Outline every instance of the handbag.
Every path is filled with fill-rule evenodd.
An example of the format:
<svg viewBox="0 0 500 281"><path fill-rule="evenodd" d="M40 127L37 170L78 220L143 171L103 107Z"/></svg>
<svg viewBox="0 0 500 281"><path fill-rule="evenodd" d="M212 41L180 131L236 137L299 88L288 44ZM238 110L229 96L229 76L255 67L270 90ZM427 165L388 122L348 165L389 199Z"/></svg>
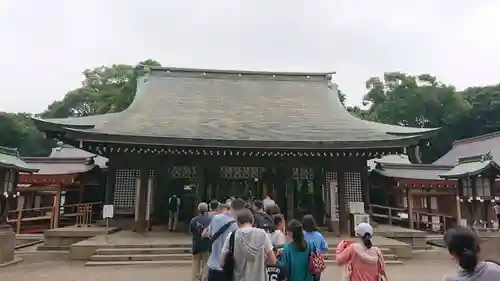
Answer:
<svg viewBox="0 0 500 281"><path fill-rule="evenodd" d="M229 239L229 250L225 257L224 264L223 268L222 266L223 278L223 279L225 279L220 281L233 281L234 277L234 267L235 263L234 258L234 249L235 235L236 231L234 231L229 235L231 235Z"/></svg>
<svg viewBox="0 0 500 281"><path fill-rule="evenodd" d="M313 275L317 275L322 273L325 269L325 261L323 253L319 252L316 248L315 244L311 242L312 248L312 249L309 256L309 269Z"/></svg>

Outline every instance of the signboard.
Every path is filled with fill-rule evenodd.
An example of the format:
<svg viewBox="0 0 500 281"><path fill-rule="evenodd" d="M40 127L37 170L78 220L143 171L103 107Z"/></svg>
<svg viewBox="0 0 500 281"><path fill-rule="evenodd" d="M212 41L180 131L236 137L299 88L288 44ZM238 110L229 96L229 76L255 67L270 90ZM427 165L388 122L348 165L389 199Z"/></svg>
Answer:
<svg viewBox="0 0 500 281"><path fill-rule="evenodd" d="M114 216L114 205L104 205L103 208L103 219L113 218Z"/></svg>
<svg viewBox="0 0 500 281"><path fill-rule="evenodd" d="M365 213L364 206L364 202L349 202L349 208L350 214L361 214Z"/></svg>
<svg viewBox="0 0 500 281"><path fill-rule="evenodd" d="M338 204L337 195L338 197L338 189L337 182L335 181L330 181L329 184L330 189L330 193L331 211L331 219L333 222L337 222L339 221Z"/></svg>

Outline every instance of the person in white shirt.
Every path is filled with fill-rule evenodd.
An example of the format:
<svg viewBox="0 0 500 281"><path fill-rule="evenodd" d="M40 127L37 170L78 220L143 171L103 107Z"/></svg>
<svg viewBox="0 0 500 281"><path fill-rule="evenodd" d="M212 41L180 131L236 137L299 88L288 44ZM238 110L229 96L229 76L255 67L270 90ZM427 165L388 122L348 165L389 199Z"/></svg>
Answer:
<svg viewBox="0 0 500 281"><path fill-rule="evenodd" d="M286 225L285 220L282 214L275 214L277 215L273 215L273 220L274 222L273 227L270 231L269 236L271 240L273 247L277 250L281 250L287 242L287 238L285 234L284 235Z"/></svg>
<svg viewBox="0 0 500 281"><path fill-rule="evenodd" d="M264 206L264 210L267 210L267 208L276 204L275 201L268 196L266 196L263 201Z"/></svg>

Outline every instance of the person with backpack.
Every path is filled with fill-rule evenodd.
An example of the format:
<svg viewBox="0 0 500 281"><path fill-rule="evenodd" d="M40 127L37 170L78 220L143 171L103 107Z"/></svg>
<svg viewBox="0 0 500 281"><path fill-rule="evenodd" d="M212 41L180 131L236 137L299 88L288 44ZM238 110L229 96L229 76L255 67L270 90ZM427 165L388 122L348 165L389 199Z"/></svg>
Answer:
<svg viewBox="0 0 500 281"><path fill-rule="evenodd" d="M266 232L262 229L253 227L253 222L254 218L252 212L245 208L237 212L236 216L239 228L228 236L223 246L221 258L221 266L224 267L227 262L232 263L232 272L226 272L232 276L234 281L267 281L266 269L268 264L272 266L276 265L276 259L271 241ZM230 257L230 262L226 259Z"/></svg>
<svg viewBox="0 0 500 281"><path fill-rule="evenodd" d="M288 273L288 281L315 281L315 277L310 269L310 259L314 249L313 244L305 241L302 225L299 221L293 219L288 223L287 234L291 242L286 244L280 257Z"/></svg>
<svg viewBox="0 0 500 281"><path fill-rule="evenodd" d="M181 203L181 199L175 194L174 194L169 198L168 205L169 213L168 224L168 228L170 232L175 232L178 219L179 212Z"/></svg>
<svg viewBox="0 0 500 281"><path fill-rule="evenodd" d="M235 217L237 212L244 209L245 203L241 198L235 198L230 205L230 211L218 214L213 217L210 224L202 236L209 237L211 242L211 252L207 262L208 272L208 281L220 281L226 279L221 265L221 255L223 246L229 234L236 230L237 228Z"/></svg>
<svg viewBox="0 0 500 281"><path fill-rule="evenodd" d="M199 281L203 270L207 262L209 254L209 249L211 245L209 239L202 236L203 231L209 226L212 218L208 214L209 209L206 203L203 202L198 205L198 215L191 220L190 224L189 231L192 236L192 281Z"/></svg>
<svg viewBox="0 0 500 281"><path fill-rule="evenodd" d="M253 203L254 223L254 227L262 229L269 233L271 229L275 228L273 227L274 221L272 217L264 211L264 205L262 201L260 200L255 200Z"/></svg>

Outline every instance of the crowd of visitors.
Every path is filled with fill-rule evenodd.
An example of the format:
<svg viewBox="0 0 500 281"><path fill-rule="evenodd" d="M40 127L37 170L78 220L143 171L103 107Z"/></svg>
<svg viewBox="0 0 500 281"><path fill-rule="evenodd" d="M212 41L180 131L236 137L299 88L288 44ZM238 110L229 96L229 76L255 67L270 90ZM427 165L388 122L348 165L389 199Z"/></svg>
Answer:
<svg viewBox="0 0 500 281"><path fill-rule="evenodd" d="M199 214L191 220L190 226L193 242L193 272L192 277L193 281L319 281L325 268L324 255L328 250L327 241L318 229L314 217L306 214L301 221L293 219L287 225L279 207L267 196L266 203L257 199L250 203L238 198L231 198L224 203L220 203L214 200L209 203L200 203L198 207ZM344 279L350 281L374 281L387 280L386 268L382 252L379 248L372 245L373 227L367 223L360 223L355 229L357 240L350 241L344 240L336 247L336 263L346 269ZM455 228L447 231L444 237L446 245L450 254L460 267L458 271L446 276L443 281L500 281L500 266L498 261L481 261L479 257L480 250L479 239L475 233L468 229Z"/></svg>
<svg viewBox="0 0 500 281"><path fill-rule="evenodd" d="M267 197L263 200L245 201L239 198L231 198L222 203L213 200L209 204L200 203L198 207L199 214L191 220L190 231L193 238L193 281L284 281L316 281L321 279L321 275L325 268L324 255L328 250L328 245L326 240L318 229L314 217L306 214L301 221L291 220L287 225L284 217L279 208L271 198ZM351 275L348 280L355 281L379 281L381 277L386 275L384 261L379 249L371 245L370 237L374 234L369 224L358 225L357 232L360 237L359 243L340 243L337 250L338 255L337 260L340 265L349 265Z"/></svg>

